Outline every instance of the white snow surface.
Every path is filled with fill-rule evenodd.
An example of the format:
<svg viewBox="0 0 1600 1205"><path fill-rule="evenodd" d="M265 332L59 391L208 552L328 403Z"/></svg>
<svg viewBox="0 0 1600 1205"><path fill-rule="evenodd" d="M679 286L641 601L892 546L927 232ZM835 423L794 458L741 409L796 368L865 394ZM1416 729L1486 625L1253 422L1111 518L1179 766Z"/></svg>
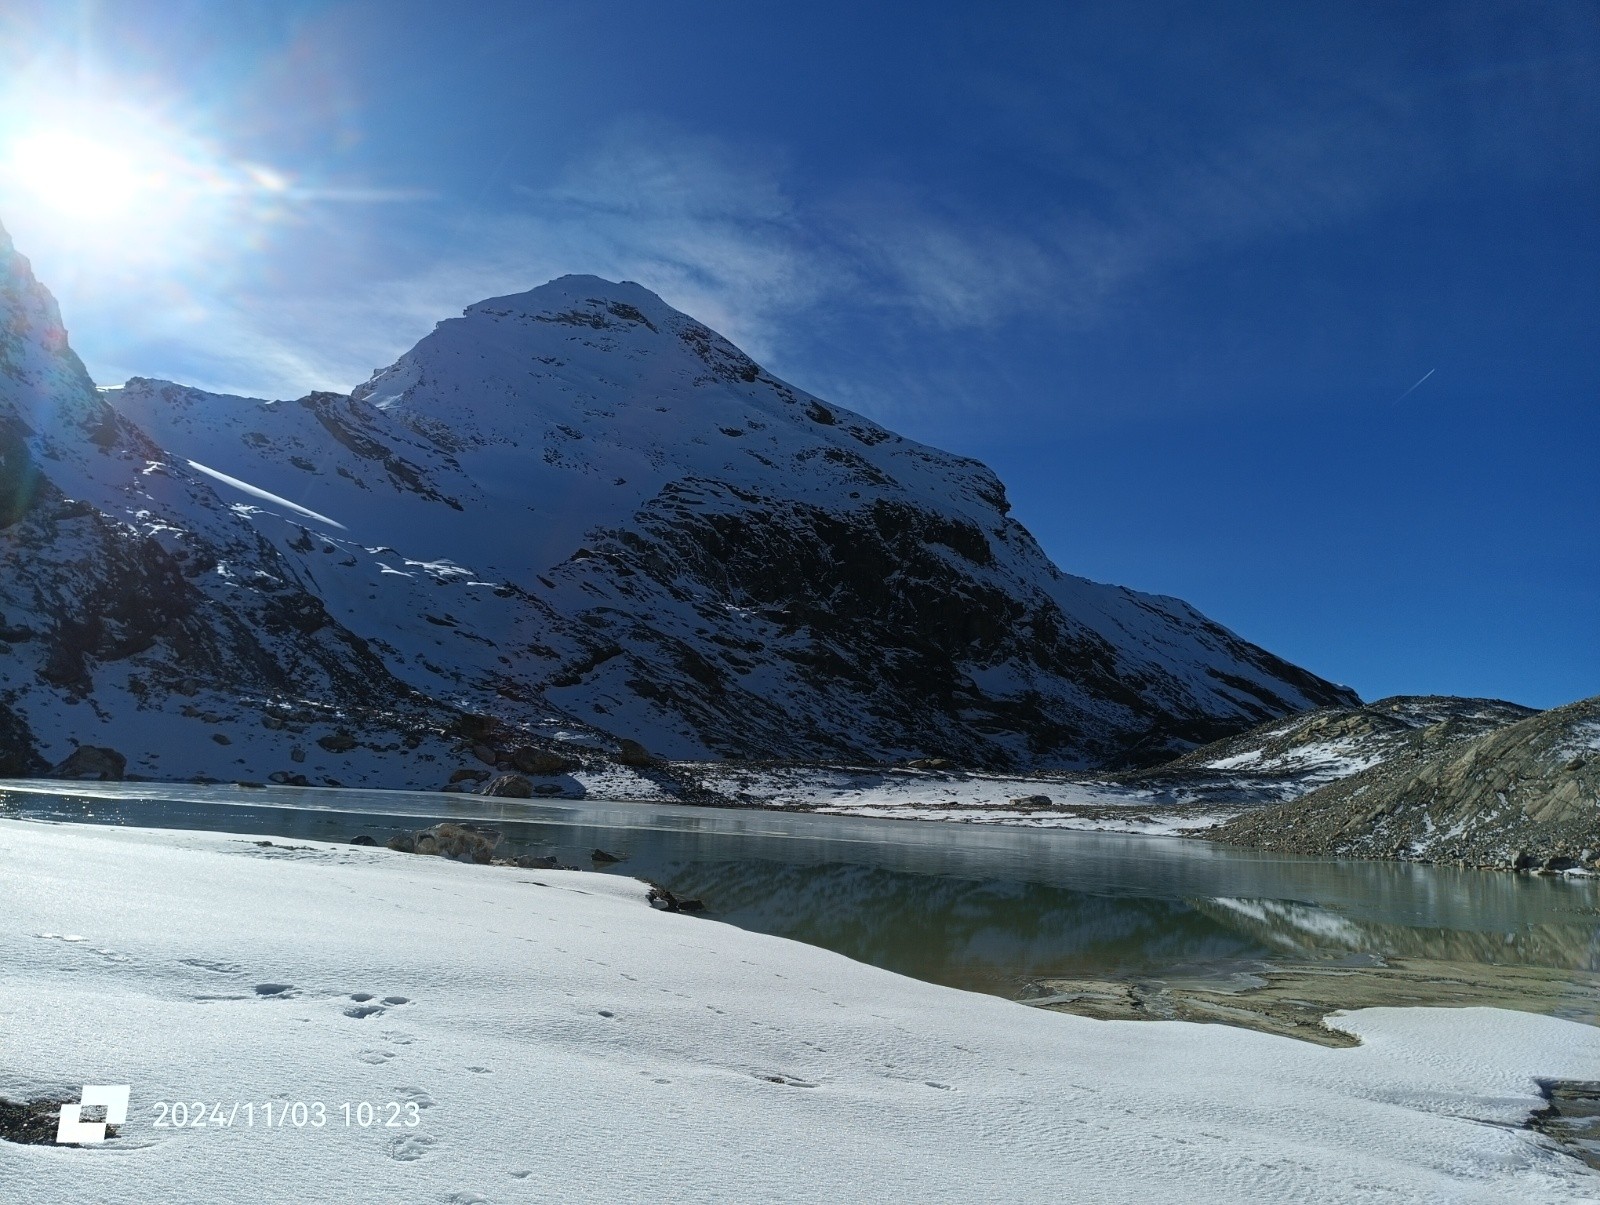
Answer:
<svg viewBox="0 0 1600 1205"><path fill-rule="evenodd" d="M0 1094L74 1097L85 1083L131 1085L130 1118L113 1143L79 1148L0 1145L0 1197L14 1202L698 1200L873 1201L1594 1201L1600 1178L1518 1126L1539 1105L1534 1076L1583 1078L1600 1065L1600 1029L1500 1010L1372 1009L1336 1019L1364 1045L1336 1050L1218 1025L1094 1021L913 981L811 947L647 908L641 883L603 875L478 867L369 849L309 843L261 845L234 836L0 821L0 955L8 972L0 999ZM323 1102L330 1123L321 1128L252 1126L155 1129L156 1102ZM342 1104L362 1102L416 1107L417 1127L343 1126Z"/></svg>

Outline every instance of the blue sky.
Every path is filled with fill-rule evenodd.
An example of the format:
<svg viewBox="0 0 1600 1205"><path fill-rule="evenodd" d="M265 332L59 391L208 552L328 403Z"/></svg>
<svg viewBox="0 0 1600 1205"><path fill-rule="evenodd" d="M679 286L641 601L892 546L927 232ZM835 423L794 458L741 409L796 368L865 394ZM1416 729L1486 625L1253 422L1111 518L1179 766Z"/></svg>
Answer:
<svg viewBox="0 0 1600 1205"><path fill-rule="evenodd" d="M233 179L246 164L276 190L193 221L156 221L95 239L0 184L0 217L61 300L76 348L102 383L138 373L264 396L352 386L465 304L574 270L635 279L734 338L779 374L915 437L987 460L1009 485L1017 513L1065 570L1185 598L1247 637L1373 698L1395 692L1484 694L1551 706L1600 689L1600 9L1570 0L1491 3L704 4L158 3L23 3L0 15L0 138L111 106Z"/></svg>

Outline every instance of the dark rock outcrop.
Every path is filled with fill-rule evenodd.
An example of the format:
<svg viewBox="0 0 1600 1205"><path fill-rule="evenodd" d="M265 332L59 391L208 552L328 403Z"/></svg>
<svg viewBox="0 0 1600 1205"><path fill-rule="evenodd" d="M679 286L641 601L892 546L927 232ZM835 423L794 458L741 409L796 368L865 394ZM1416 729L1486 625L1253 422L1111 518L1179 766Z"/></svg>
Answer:
<svg viewBox="0 0 1600 1205"><path fill-rule="evenodd" d="M47 765L36 751L32 735L25 721L3 704L0 704L0 777L26 777L44 772Z"/></svg>
<svg viewBox="0 0 1600 1205"><path fill-rule="evenodd" d="M124 778L127 760L123 754L111 748L86 745L79 747L67 758L50 772L57 778L86 779L105 781L119 781Z"/></svg>

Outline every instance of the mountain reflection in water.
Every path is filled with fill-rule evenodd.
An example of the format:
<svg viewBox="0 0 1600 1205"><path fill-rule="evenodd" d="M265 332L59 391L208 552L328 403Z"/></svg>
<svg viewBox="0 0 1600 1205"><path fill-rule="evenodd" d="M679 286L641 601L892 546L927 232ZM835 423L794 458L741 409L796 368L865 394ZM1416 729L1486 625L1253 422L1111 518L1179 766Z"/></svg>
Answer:
<svg viewBox="0 0 1600 1205"><path fill-rule="evenodd" d="M658 881L677 895L701 898L713 919L814 944L884 968L948 985L1015 996L1026 981L1044 978L1152 974L1199 966L1315 959L1403 957L1600 972L1600 880L1267 854L1184 839L602 801L521 801L429 793L135 784L7 783L0 791L0 815L341 841L365 832L378 840L446 818L491 824L504 834L503 852L549 854L586 869L596 847L626 859L605 870Z"/></svg>

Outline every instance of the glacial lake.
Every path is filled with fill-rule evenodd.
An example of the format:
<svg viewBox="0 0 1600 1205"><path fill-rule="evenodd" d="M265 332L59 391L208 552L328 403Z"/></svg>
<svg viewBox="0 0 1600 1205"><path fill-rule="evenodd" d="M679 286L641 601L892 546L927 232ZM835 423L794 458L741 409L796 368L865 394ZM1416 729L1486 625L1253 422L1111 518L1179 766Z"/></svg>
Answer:
<svg viewBox="0 0 1600 1205"><path fill-rule="evenodd" d="M120 783L0 782L0 816L342 841L363 833L378 840L449 818L491 825L505 834L500 853L550 855L567 865L647 878L682 896L700 898L713 920L811 943L896 972L957 987L1019 997L1039 980L1209 973L1281 963L1377 964L1388 957L1484 966L1533 966L1573 974L1571 998L1558 1001L1559 1014L1600 1024L1591 975L1600 971L1600 880L1257 853L1191 839L591 800L507 800L437 793ZM597 847L624 859L613 865L590 862Z"/></svg>

